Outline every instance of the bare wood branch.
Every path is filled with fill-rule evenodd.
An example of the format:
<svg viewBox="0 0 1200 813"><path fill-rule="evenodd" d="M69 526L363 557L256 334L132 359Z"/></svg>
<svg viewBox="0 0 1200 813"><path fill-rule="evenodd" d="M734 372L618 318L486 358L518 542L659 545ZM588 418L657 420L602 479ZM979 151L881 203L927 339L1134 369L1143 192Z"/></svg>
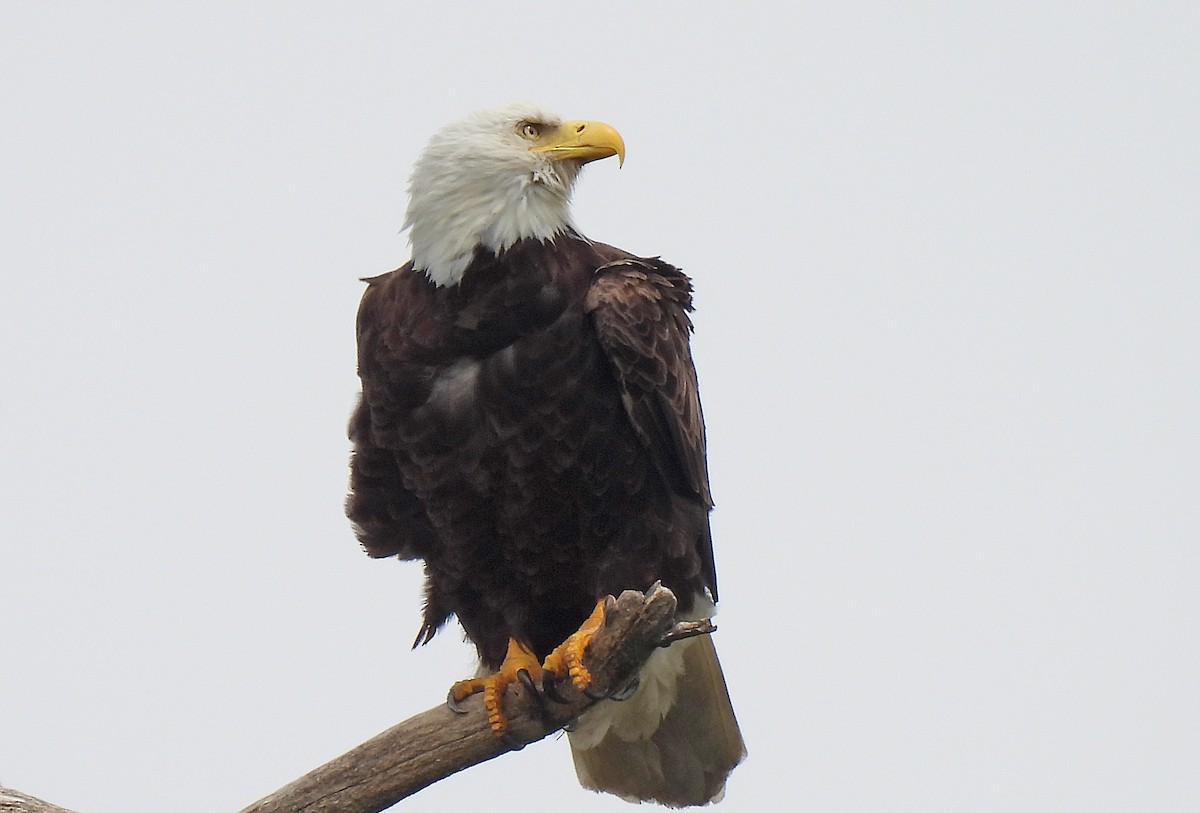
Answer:
<svg viewBox="0 0 1200 813"><path fill-rule="evenodd" d="M244 809L241 813L377 813L440 779L540 739L562 728L591 706L600 701L566 682L558 687L559 702L538 700L522 685L511 687L505 700L510 742L501 741L492 732L478 694L464 702L464 714L453 713L443 704L408 719ZM631 590L607 602L605 625L593 638L584 657L593 679L591 692L598 695L618 694L635 676L656 647L713 630L707 622L674 622L676 599L670 591L655 584L645 595ZM0 786L0 813L74 813L69 810Z"/></svg>
<svg viewBox="0 0 1200 813"><path fill-rule="evenodd" d="M464 702L467 713L459 715L441 705L405 721L244 809L241 813L377 813L438 780L513 749L492 734L478 694ZM584 659L593 677L593 689L611 695L629 682L672 629L676 600L670 591L657 585L644 595L630 590L608 602L606 624L591 641ZM509 735L517 747L539 740L561 728L597 701L566 682L558 689L564 703L540 703L522 686L513 686L504 700L510 726Z"/></svg>
<svg viewBox="0 0 1200 813"><path fill-rule="evenodd" d="M72 813L74 812L12 789L0 786L0 813Z"/></svg>

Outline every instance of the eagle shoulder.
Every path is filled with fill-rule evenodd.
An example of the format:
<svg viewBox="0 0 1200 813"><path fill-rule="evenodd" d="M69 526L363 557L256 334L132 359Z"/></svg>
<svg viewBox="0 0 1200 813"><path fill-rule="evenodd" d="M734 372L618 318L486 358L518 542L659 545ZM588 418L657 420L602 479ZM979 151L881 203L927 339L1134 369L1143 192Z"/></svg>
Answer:
<svg viewBox="0 0 1200 813"><path fill-rule="evenodd" d="M712 504L707 471L704 424L695 369L690 350L692 287L690 279L680 270L659 259L625 257L599 266L583 303L619 383L625 408L635 429L669 483L679 494L697 499L709 508Z"/></svg>

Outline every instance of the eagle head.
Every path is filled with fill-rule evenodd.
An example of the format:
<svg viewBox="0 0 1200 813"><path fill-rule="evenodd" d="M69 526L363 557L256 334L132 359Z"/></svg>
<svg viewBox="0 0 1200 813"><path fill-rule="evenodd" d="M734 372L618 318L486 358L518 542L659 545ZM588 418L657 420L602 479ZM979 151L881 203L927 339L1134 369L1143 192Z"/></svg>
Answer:
<svg viewBox="0 0 1200 813"><path fill-rule="evenodd" d="M414 270L424 271L436 285L457 285L480 245L497 253L526 238L548 239L572 227L568 197L584 163L614 155L623 163L624 144L617 130L602 122L565 119L529 104L515 104L477 113L437 131L418 160L410 180L405 226L409 232Z"/></svg>

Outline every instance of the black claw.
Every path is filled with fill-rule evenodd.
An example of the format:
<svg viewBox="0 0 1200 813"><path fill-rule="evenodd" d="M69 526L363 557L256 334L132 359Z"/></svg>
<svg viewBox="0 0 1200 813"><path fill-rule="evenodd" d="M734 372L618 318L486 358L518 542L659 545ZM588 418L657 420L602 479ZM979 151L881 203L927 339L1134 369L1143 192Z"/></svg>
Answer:
<svg viewBox="0 0 1200 813"><path fill-rule="evenodd" d="M449 710L457 714L467 714L468 710L462 706L459 700L454 697L453 688L447 693L446 705Z"/></svg>
<svg viewBox="0 0 1200 813"><path fill-rule="evenodd" d="M583 688L584 695L594 700L601 700L606 699L610 696L590 686Z"/></svg>
<svg viewBox="0 0 1200 813"><path fill-rule="evenodd" d="M636 692L640 683L640 679L636 676L615 692L605 693L590 686L584 688L583 691L586 696L594 700L611 700L619 702L627 700Z"/></svg>
<svg viewBox="0 0 1200 813"><path fill-rule="evenodd" d="M521 684L527 689L536 695L539 694L538 689L530 674L527 669L522 668L518 670L517 677Z"/></svg>
<svg viewBox="0 0 1200 813"><path fill-rule="evenodd" d="M513 751L517 751L522 750L525 746L527 744L519 740L510 733L506 732L499 735L498 739Z"/></svg>
<svg viewBox="0 0 1200 813"><path fill-rule="evenodd" d="M569 702L562 697L558 690L558 681L552 673L544 673L541 685L542 695L551 701L561 705L565 705Z"/></svg>
<svg viewBox="0 0 1200 813"><path fill-rule="evenodd" d="M635 675L632 679L621 688L609 696L609 699L619 702L627 700L635 694L640 684L640 678Z"/></svg>
<svg viewBox="0 0 1200 813"><path fill-rule="evenodd" d="M677 641L701 635L711 634L716 631L716 626L708 619L702 619L698 621L687 621L679 622L664 635L658 646L667 647Z"/></svg>

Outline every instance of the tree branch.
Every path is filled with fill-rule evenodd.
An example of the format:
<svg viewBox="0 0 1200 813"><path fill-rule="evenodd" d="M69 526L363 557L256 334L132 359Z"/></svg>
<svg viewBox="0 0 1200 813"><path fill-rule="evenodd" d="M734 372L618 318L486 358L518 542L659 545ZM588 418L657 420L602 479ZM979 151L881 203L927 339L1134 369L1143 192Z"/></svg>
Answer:
<svg viewBox="0 0 1200 813"><path fill-rule="evenodd" d="M377 813L440 779L513 750L513 746L497 738L491 731L479 694L464 702L467 714L454 714L443 703L388 730L244 809L241 813ZM650 655L662 642L671 640L676 600L671 591L656 585L644 595L631 590L608 602L605 626L593 637L584 657L593 678L592 689L606 695L620 689L632 679ZM572 721L597 701L566 681L558 687L563 703L537 701L524 686L511 686L503 704L509 720L509 736L517 748L550 735Z"/></svg>
<svg viewBox="0 0 1200 813"><path fill-rule="evenodd" d="M73 812L20 792L0 786L0 813L73 813Z"/></svg>
<svg viewBox="0 0 1200 813"><path fill-rule="evenodd" d="M560 702L532 697L528 689L518 684L511 687L503 703L509 722L509 742L493 735L479 694L464 701L465 714L454 713L444 704L408 719L244 809L241 813L378 813L444 777L541 739L569 724L594 703L616 701L598 700L564 680L557 688ZM585 663L592 675L591 694L606 696L616 694L633 680L654 650L673 641L713 631L709 622L674 622L676 599L670 591L656 584L645 594L629 591L607 600L605 625L592 639L585 653ZM72 813L74 812L0 786L0 813Z"/></svg>

